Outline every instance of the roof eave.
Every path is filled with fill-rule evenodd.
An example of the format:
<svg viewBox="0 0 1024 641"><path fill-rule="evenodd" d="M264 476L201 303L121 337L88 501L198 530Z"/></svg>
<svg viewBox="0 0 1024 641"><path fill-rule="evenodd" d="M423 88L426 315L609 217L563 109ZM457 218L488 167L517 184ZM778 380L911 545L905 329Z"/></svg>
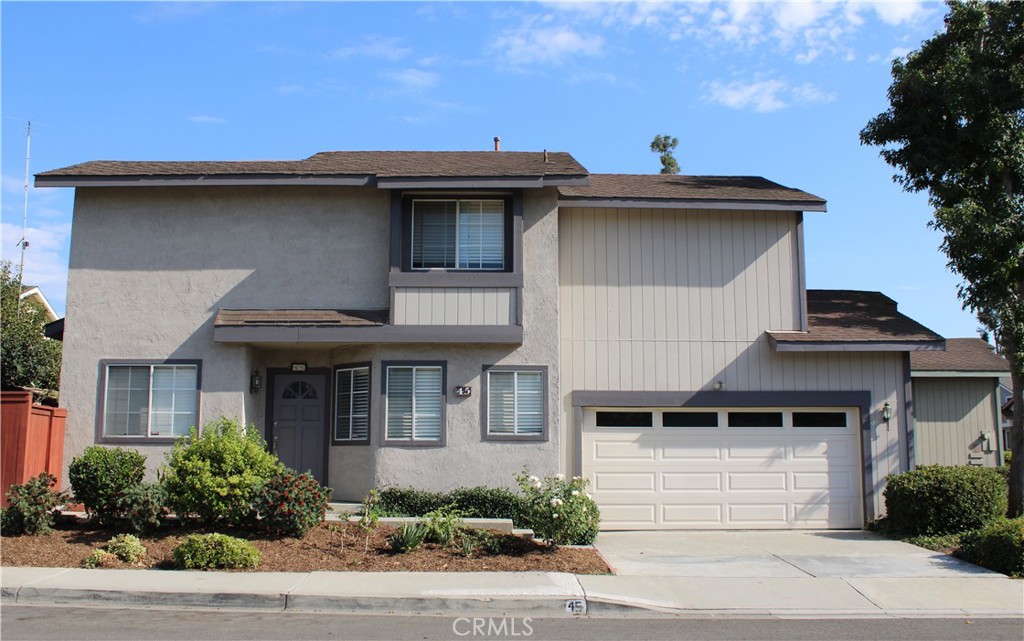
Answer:
<svg viewBox="0 0 1024 641"><path fill-rule="evenodd" d="M796 211L827 212L827 203L823 201L754 200L721 200L638 198L560 196L558 203L559 207L618 208L692 209L750 210L755 211Z"/></svg>
<svg viewBox="0 0 1024 641"><path fill-rule="evenodd" d="M911 368L912 377L919 378L1000 378L1007 375L1010 372L1001 370L919 370Z"/></svg>
<svg viewBox="0 0 1024 641"><path fill-rule="evenodd" d="M866 340L811 340L805 339L789 340L768 332L769 339L776 352L897 352L920 351L941 351L945 349L945 339L929 340L905 340L895 339L882 341Z"/></svg>
<svg viewBox="0 0 1024 641"><path fill-rule="evenodd" d="M333 186L377 187L381 189L400 189L429 188L433 189L532 188L567 186L585 186L590 182L587 175L440 177L380 177L373 175L240 174L236 175L148 175L114 176L36 175L35 186L40 188L85 187L167 187L190 186Z"/></svg>

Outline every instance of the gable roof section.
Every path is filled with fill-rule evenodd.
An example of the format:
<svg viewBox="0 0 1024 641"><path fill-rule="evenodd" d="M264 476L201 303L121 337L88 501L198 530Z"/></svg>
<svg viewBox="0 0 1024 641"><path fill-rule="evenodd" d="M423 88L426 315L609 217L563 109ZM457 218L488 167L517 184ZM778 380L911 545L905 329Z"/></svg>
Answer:
<svg viewBox="0 0 1024 641"><path fill-rule="evenodd" d="M492 152L352 151L348 152L321 152L303 160L289 161L91 161L37 174L35 182L40 187L117 186L162 186L188 184L221 185L248 184L279 184L377 186L381 188L434 187L532 187L586 184L589 174L570 154L563 152Z"/></svg>
<svg viewBox="0 0 1024 641"><path fill-rule="evenodd" d="M559 205L586 207L632 207L732 209L759 209L807 211L826 211L826 203L824 199L800 190L783 186L763 178L751 176L692 176L649 174L591 174L589 186L561 186Z"/></svg>
<svg viewBox="0 0 1024 641"><path fill-rule="evenodd" d="M996 354L987 342L979 338L956 338L946 340L946 351L916 352L911 354L911 369L914 377L945 376L989 376L994 377L1005 376L1009 371L1008 361Z"/></svg>
<svg viewBox="0 0 1024 641"><path fill-rule="evenodd" d="M769 331L768 335L777 351L907 351L943 349L944 339L938 334L898 311L896 302L879 292L844 290L807 290L808 331Z"/></svg>

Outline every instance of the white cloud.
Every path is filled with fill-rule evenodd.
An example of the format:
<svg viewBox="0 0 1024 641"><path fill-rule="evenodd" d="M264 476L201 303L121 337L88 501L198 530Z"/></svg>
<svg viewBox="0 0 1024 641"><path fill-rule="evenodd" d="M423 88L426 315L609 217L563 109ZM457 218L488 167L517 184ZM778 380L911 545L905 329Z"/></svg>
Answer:
<svg viewBox="0 0 1024 641"><path fill-rule="evenodd" d="M195 123L206 124L223 124L227 122L226 119L214 116L204 115L194 115L186 118L187 121Z"/></svg>
<svg viewBox="0 0 1024 641"><path fill-rule="evenodd" d="M507 64L516 67L534 64L561 64L568 58L574 56L596 56L602 53L604 40L601 36L582 34L567 26L550 26L538 27L529 20L520 27L506 32L496 37L492 47Z"/></svg>
<svg viewBox="0 0 1024 641"><path fill-rule="evenodd" d="M25 253L25 270L23 283L39 286L46 297L60 314L65 306L67 275L67 259L71 228L69 221L50 225L29 226L26 235L29 245ZM16 246L22 235L22 226L5 223L0 224L0 236L3 240L0 251L0 258L11 261L16 266L20 260L20 248Z"/></svg>
<svg viewBox="0 0 1024 641"><path fill-rule="evenodd" d="M908 48L900 47L895 48L891 49L887 57L887 61L891 61L897 58L903 58L912 51Z"/></svg>
<svg viewBox="0 0 1024 641"><path fill-rule="evenodd" d="M391 80L397 83L403 88L409 90L421 90L428 89L434 86L438 83L440 78L439 73L410 68L404 70L386 73L385 76Z"/></svg>
<svg viewBox="0 0 1024 641"><path fill-rule="evenodd" d="M920 20L932 13L931 9L926 7L924 2L918 1L877 0L869 4L879 18L887 24L895 26Z"/></svg>
<svg viewBox="0 0 1024 641"><path fill-rule="evenodd" d="M393 37L364 36L361 43L342 47L332 52L330 56L336 59L347 59L353 57L365 57L396 61L405 57L411 53L412 49L400 46L401 39Z"/></svg>
<svg viewBox="0 0 1024 641"><path fill-rule="evenodd" d="M707 93L702 97L705 101L738 110L749 109L762 113L774 112L794 104L807 105L828 103L836 100L837 96L809 83L793 86L782 80L774 79L760 79L749 82L733 81L727 83L717 80L706 83Z"/></svg>

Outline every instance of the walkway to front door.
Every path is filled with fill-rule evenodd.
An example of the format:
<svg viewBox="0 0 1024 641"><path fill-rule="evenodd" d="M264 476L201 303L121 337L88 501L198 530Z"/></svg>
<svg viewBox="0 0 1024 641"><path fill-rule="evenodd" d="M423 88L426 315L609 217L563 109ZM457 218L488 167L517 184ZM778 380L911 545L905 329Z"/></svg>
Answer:
<svg viewBox="0 0 1024 641"><path fill-rule="evenodd" d="M327 375L322 373L289 374L274 374L273 378L270 416L272 420L269 436L272 447L283 464L300 472L310 471L319 483L326 483L325 471L327 396Z"/></svg>

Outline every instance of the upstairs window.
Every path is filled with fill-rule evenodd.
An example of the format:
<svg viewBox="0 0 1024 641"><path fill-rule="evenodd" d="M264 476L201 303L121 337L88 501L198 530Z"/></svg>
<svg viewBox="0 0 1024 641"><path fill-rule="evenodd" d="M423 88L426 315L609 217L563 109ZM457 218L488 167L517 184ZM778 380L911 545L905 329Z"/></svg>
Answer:
<svg viewBox="0 0 1024 641"><path fill-rule="evenodd" d="M506 269L505 254L505 200L414 200L412 204L412 246L411 265L413 269L429 269L434 268L480 270L502 270Z"/></svg>

